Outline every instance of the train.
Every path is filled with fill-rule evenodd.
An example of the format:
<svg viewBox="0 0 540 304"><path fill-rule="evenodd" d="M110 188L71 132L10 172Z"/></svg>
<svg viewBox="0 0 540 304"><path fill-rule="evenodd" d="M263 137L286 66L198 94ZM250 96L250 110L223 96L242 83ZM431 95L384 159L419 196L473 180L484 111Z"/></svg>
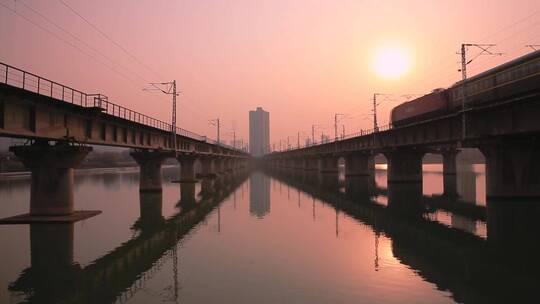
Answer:
<svg viewBox="0 0 540 304"><path fill-rule="evenodd" d="M470 108L508 100L517 97L540 92L540 50L537 50L474 76L466 80L466 89L465 108ZM459 81L446 89L436 89L430 93L410 101L400 104L392 109L390 115L390 122L393 127L399 127L418 122L461 111L463 106L463 81Z"/></svg>

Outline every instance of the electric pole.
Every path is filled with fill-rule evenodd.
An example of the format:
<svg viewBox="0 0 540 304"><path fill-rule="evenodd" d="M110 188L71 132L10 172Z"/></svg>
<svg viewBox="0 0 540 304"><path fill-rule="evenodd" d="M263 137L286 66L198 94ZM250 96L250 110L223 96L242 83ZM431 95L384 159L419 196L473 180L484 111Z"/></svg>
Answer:
<svg viewBox="0 0 540 304"><path fill-rule="evenodd" d="M465 43L461 45L461 53L457 53L461 55L461 68L460 70L462 74L462 92L463 90L462 99L462 140L466 140L466 114L465 116L467 93L467 65L469 64L478 57L482 55L500 56L503 53L494 53L488 50L496 44L477 44ZM469 60L467 60L467 53L468 47L475 47L481 50L476 56Z"/></svg>
<svg viewBox="0 0 540 304"><path fill-rule="evenodd" d="M334 119L334 125L335 137L335 141L339 140L338 139L338 116L345 116L345 114L336 113Z"/></svg>
<svg viewBox="0 0 540 304"><path fill-rule="evenodd" d="M219 145L220 141L220 120L221 119L217 118L209 121L211 125L216 126L217 128L217 142Z"/></svg>
<svg viewBox="0 0 540 304"><path fill-rule="evenodd" d="M298 132L297 135L297 147L299 150L300 146L300 132Z"/></svg>
<svg viewBox="0 0 540 304"><path fill-rule="evenodd" d="M176 153L177 147L176 124L177 126L176 103L176 98L179 94L177 91L176 80L170 82L154 83L150 83L150 87L142 89L146 91L157 90L167 95L173 95L172 102L172 112L171 125L172 141L175 153Z"/></svg>

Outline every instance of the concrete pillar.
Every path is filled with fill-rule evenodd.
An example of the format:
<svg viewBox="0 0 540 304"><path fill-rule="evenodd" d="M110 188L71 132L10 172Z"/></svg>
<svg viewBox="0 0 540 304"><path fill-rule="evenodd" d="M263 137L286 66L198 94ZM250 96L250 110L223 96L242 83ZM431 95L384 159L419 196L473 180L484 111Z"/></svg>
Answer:
<svg viewBox="0 0 540 304"><path fill-rule="evenodd" d="M352 176L368 176L373 175L372 169L371 169L370 165L373 164L373 156L369 154L359 153L351 154L345 157L345 174L347 177Z"/></svg>
<svg viewBox="0 0 540 304"><path fill-rule="evenodd" d="M201 166L201 175L203 178L214 177L215 177L216 174L214 172L212 166L212 157L210 156L202 156L201 158L200 156Z"/></svg>
<svg viewBox="0 0 540 304"><path fill-rule="evenodd" d="M448 196L453 197L457 196L457 172L456 157L459 151L455 149L449 149L442 152L443 160L443 183L444 195Z"/></svg>
<svg viewBox="0 0 540 304"><path fill-rule="evenodd" d="M180 165L180 178L179 182L184 183L193 183L197 182L195 175L195 162L197 157L195 155L189 154L183 154L185 155L181 155L177 156L177 160L179 161Z"/></svg>
<svg viewBox="0 0 540 304"><path fill-rule="evenodd" d="M505 143L494 145L481 147L480 149L484 155L486 160L486 195L488 199L506 200L525 199L536 199L540 198L540 145L535 142L517 142L515 143Z"/></svg>
<svg viewBox="0 0 540 304"><path fill-rule="evenodd" d="M65 144L61 144L52 146L47 143L38 143L30 146L16 146L10 147L10 151L14 153L31 172L30 215L34 216L67 215L74 213L73 181L73 170L80 165L86 156L92 149L91 147L77 146L72 146Z"/></svg>
<svg viewBox="0 0 540 304"><path fill-rule="evenodd" d="M309 171L318 171L318 160L317 158L312 156L309 156L304 159L304 170Z"/></svg>
<svg viewBox="0 0 540 304"><path fill-rule="evenodd" d="M203 178L201 181L201 188L200 195L204 196L208 196L212 194L214 189L213 190L214 183L214 179L208 178Z"/></svg>
<svg viewBox="0 0 540 304"><path fill-rule="evenodd" d="M351 199L356 200L363 202L368 202L370 196L373 191L372 187L374 186L372 182L373 178L369 175L349 175L345 180L345 193L347 197Z"/></svg>
<svg viewBox="0 0 540 304"><path fill-rule="evenodd" d="M400 214L418 216L422 214L424 208L421 204L421 200L423 192L422 177L422 159L425 152L406 148L408 149L400 149L385 153L388 163L388 206L391 210L399 212Z"/></svg>
<svg viewBox="0 0 540 304"><path fill-rule="evenodd" d="M324 155L326 156L321 156L319 159L319 172L322 173L338 173L338 158L330 155Z"/></svg>
<svg viewBox="0 0 540 304"><path fill-rule="evenodd" d="M399 149L390 152L384 153L388 161L388 183L418 183L422 184L422 159L425 152L413 149Z"/></svg>
<svg viewBox="0 0 540 304"><path fill-rule="evenodd" d="M215 157L213 161L214 161L214 172L217 174L222 174L224 173L223 166L223 159L219 157Z"/></svg>
<svg viewBox="0 0 540 304"><path fill-rule="evenodd" d="M168 157L172 155L167 152L158 151L140 150L135 150L130 152L130 154L138 164L140 168L140 174L139 178L140 182L140 192L162 192L162 173L161 168L163 161Z"/></svg>

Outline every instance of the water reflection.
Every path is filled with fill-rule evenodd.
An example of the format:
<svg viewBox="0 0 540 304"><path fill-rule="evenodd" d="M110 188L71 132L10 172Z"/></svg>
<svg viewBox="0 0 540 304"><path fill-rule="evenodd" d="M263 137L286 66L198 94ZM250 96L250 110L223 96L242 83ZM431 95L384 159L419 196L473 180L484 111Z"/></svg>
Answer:
<svg viewBox="0 0 540 304"><path fill-rule="evenodd" d="M476 235L477 230L476 221L463 215L433 210L430 205L421 202L428 197L422 197L422 185L398 184L388 184L388 207L372 201L378 191L371 191L369 178L351 180L347 184L348 191L344 194L336 190L335 181L319 175L318 181L314 183L312 178L305 179L301 182L285 172L278 173L272 172L273 177L335 208L336 216L336 236L339 230L338 213L342 212L373 228L377 236L376 241L381 233L387 236L392 240L392 254L402 263L415 270L424 280L436 284L438 289L451 291L454 300L460 302L484 302L488 303L529 302L537 296L537 286L540 281L537 277L540 266L538 255L540 251L540 239L537 234L534 223L540 214L540 202L504 202L489 201L487 207L487 240ZM462 213L469 213L474 216L474 210L460 210L461 203L452 202L447 199L445 204L448 210L453 206ZM433 220L447 215L448 226ZM379 269L379 256L376 242L375 269Z"/></svg>
<svg viewBox="0 0 540 304"><path fill-rule="evenodd" d="M245 181L246 175L228 175L215 183L219 188L197 200L195 198L195 183L181 183L181 198L178 204L179 211L166 220L162 214L162 193L140 193L139 199L140 215L131 227L139 233L107 254L95 260L88 266L82 267L74 259L74 224L30 224L30 245L31 265L21 273L19 277L8 286L9 291L15 294L24 294L26 303L111 303L118 300L125 301L144 285L144 281L169 257L175 258L178 243L229 195ZM173 297L176 302L178 294L176 286ZM106 179L113 182L119 178Z"/></svg>
<svg viewBox="0 0 540 304"><path fill-rule="evenodd" d="M249 177L250 191L250 205L249 211L252 216L262 219L270 212L270 179L265 176L259 172L255 172Z"/></svg>

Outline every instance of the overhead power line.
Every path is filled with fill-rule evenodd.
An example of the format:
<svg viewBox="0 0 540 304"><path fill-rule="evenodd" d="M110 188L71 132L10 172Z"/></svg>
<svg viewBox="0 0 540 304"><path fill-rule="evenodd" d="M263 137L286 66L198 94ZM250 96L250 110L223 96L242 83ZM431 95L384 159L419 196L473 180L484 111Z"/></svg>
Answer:
<svg viewBox="0 0 540 304"><path fill-rule="evenodd" d="M126 54L131 58L149 71L155 74L159 78L164 78L160 74L140 60L133 54L113 39L107 34L94 24L86 18L80 13L71 6L62 0L58 0L62 5L69 9L69 10L80 18L106 39L112 43Z"/></svg>

